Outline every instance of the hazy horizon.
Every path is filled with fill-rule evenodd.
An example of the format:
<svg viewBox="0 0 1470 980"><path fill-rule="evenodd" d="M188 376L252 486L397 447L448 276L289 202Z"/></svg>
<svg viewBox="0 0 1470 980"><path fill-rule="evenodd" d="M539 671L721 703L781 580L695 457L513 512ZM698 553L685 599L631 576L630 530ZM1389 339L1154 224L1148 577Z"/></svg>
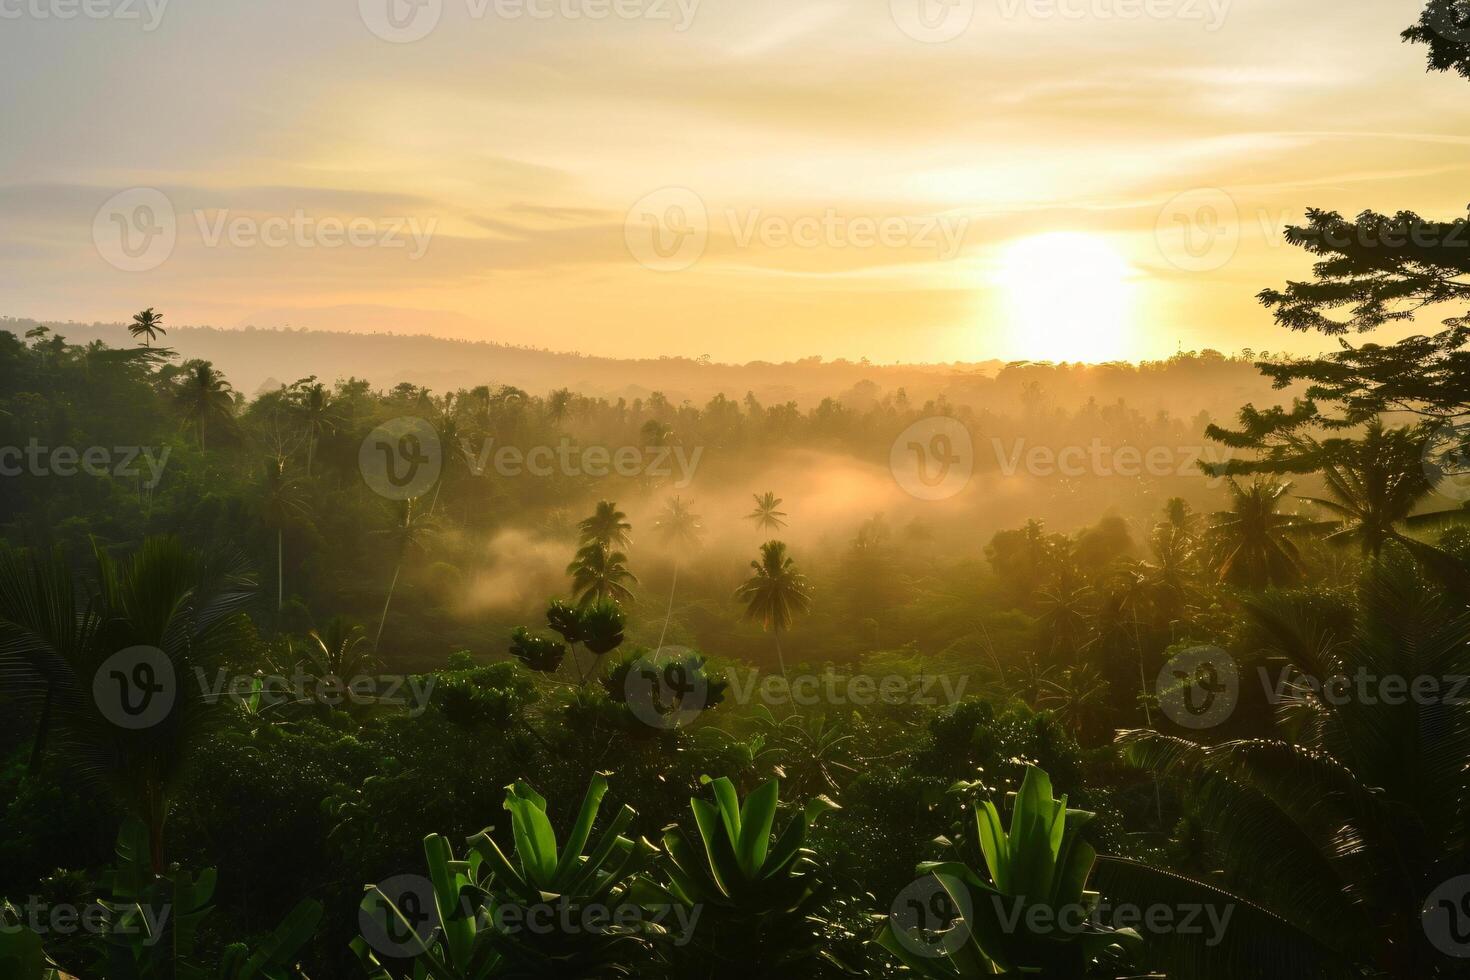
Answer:
<svg viewBox="0 0 1470 980"><path fill-rule="evenodd" d="M866 406L873 398L903 394L916 405L940 398L948 405L1020 409L1022 386L1033 380L1056 405L1076 408L1089 401L1125 403L1136 410L1186 417L1203 412L1215 421L1231 417L1242 399L1275 402L1293 393L1274 392L1241 351L1185 351L1182 357L1140 363L1117 361L1106 364L999 361L888 364L815 355L792 360L733 363L671 355L621 358L482 340L444 338L418 334L174 326L157 344L173 351L175 365L194 359L209 360L238 393L250 398L311 376L329 384L360 377L383 391L406 381L440 396L485 385L511 384L538 396L563 388L582 395L632 401L659 392L675 404L703 404L719 394L738 401L749 393L761 401L812 408L825 399ZM124 324L51 322L48 326L71 344L125 346L131 338ZM37 322L0 318L0 330L18 337Z"/></svg>

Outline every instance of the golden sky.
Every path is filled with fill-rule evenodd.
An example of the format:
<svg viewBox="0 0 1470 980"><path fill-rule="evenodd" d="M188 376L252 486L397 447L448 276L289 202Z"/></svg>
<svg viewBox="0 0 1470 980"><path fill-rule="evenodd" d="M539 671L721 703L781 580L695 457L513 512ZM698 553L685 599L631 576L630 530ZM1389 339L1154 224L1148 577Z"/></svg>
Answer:
<svg viewBox="0 0 1470 980"><path fill-rule="evenodd" d="M93 0L97 15L64 18L68 0L0 0L0 48L13 83L0 111L0 208L5 218L0 313L48 319L123 320L145 305L161 308L168 322L424 332L602 354L780 360L816 355L892 361L1148 357L1194 348L1314 351L1331 342L1282 332L1252 296L1307 271L1306 257L1280 243L1280 229L1310 205L1346 210L1411 208L1440 218L1465 213L1470 91L1463 80L1424 73L1424 49L1398 41L1422 4L1414 0L328 0L187 4L172 0Z"/></svg>

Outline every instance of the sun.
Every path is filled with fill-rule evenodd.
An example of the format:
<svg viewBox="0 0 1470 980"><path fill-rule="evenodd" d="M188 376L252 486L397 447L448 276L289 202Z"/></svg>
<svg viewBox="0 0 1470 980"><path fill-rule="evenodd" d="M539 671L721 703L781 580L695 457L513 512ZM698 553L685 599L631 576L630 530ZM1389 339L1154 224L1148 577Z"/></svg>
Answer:
<svg viewBox="0 0 1470 980"><path fill-rule="evenodd" d="M1027 237L1008 245L1001 256L994 282L1003 289L1009 356L1016 359L1100 362L1129 358L1135 346L1130 323L1133 303L1133 271L1128 262L1102 237L1080 232L1056 232Z"/></svg>

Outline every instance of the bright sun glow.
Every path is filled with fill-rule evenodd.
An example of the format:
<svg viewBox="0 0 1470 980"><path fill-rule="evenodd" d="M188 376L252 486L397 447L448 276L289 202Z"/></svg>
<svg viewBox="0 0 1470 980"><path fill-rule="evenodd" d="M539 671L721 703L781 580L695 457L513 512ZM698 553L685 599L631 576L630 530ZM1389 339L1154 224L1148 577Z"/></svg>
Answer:
<svg viewBox="0 0 1470 980"><path fill-rule="evenodd" d="M1037 360L1098 362L1127 358L1133 354L1131 318L1134 289L1130 265L1105 239L1086 233L1058 232L1020 239L1005 249L995 281L1004 289L1010 356Z"/></svg>

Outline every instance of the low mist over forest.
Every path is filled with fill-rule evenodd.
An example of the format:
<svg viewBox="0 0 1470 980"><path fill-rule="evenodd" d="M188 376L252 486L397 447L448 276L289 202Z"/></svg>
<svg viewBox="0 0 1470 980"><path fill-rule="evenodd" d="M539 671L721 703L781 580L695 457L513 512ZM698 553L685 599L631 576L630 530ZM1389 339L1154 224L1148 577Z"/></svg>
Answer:
<svg viewBox="0 0 1470 980"><path fill-rule="evenodd" d="M111 544L128 546L173 506L194 534L223 534L269 568L280 543L282 586L309 628L307 610L325 606L366 619L373 614L398 511L364 484L360 454L374 427L403 418L424 419L439 439L443 482L434 489L431 514L443 524L432 548L413 556L399 585L411 605L432 601L436 614L412 618L438 635L384 641L426 666L459 642L496 647L504 630L536 613L545 596L562 590L576 520L600 499L615 500L640 532L630 553L639 576L666 577L673 554L649 531L672 496L702 515L701 553L685 563L685 582L720 605L761 536L747 516L757 495L774 491L789 519L780 536L821 576L864 578L865 549L911 565L912 576L972 565L995 534L1034 519L1069 535L1104 522L1108 555L1143 557L1150 528L1173 497L1201 513L1219 505L1225 483L1201 464L1228 462L1237 452L1204 436L1245 400L1280 398L1249 361L1208 352L1139 365L1012 364L995 369L822 364L721 366L686 361L620 362L410 337L182 329L168 333L169 351L111 402L90 371L75 377L79 405L64 414L24 401L0 419L7 445L52 447L75 441L79 424L111 428L136 419L158 471L143 471L128 519L104 534ZM22 543L86 549L99 529L65 520L103 487L94 480L56 483L49 473L20 475L1 515ZM906 641L905 628L863 627L911 597L899 579L862 588L849 607L829 606L833 628L814 632L812 655L828 659L861 646ZM308 503L309 521L291 511L262 532L229 525L252 508L265 466L302 481L309 447L312 485L331 495ZM109 328L31 327L31 346L10 332L7 343L33 361L54 350L51 367L120 355L95 346L128 336L121 325ZM683 398L656 387L642 395L602 395L568 386L529 391L517 382L567 365L587 375L687 384ZM196 383L207 370L220 416L197 421L211 452L203 470L169 420L181 387ZM317 360L363 366L363 374L303 375L248 389L234 383L230 360L265 360L306 370ZM443 361L446 346L469 352L452 360L461 374L481 359L496 372L464 387L435 389L412 381L414 357ZM940 445L956 458L948 482L931 495L918 474L946 470L929 428L934 418L953 418L969 443ZM723 614L687 640L702 650L734 654L739 647ZM202 516L190 499L206 480L212 505ZM305 404L320 417L308 437L298 430ZM625 470L611 462L620 451L637 457ZM700 385L748 388L691 394ZM761 391L790 393L786 400L767 401Z"/></svg>

